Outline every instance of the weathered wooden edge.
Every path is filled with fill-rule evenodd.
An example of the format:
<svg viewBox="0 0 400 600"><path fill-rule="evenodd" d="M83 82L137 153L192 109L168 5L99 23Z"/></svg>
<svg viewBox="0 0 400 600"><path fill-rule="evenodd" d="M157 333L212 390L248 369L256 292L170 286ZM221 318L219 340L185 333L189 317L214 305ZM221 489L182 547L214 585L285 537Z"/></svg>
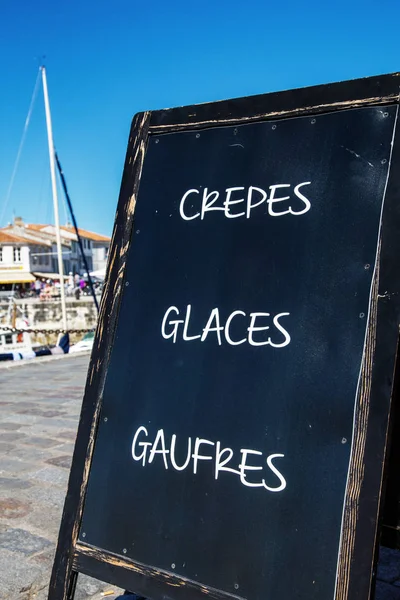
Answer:
<svg viewBox="0 0 400 600"><path fill-rule="evenodd" d="M244 600L241 596L224 592L177 575L172 572L167 571L133 561L129 559L86 544L78 543L75 548L73 559L73 567L78 571L96 577L104 578L111 583L116 583L120 586L133 590L147 598L165 598L169 588L173 588L173 600L203 600L207 598L215 600Z"/></svg>
<svg viewBox="0 0 400 600"><path fill-rule="evenodd" d="M397 356L400 313L400 191L398 169L400 162L400 144L397 116L394 128L394 139L382 214L382 220L376 259L376 268L372 284L368 326L356 404L352 451L345 500L337 575L335 600L354 600L362 598L370 598L374 588L375 565L378 554L379 514L381 510L381 496L384 489L384 468L388 439L389 421ZM364 577L369 571L369 578Z"/></svg>
<svg viewBox="0 0 400 600"><path fill-rule="evenodd" d="M230 125L237 123L248 123L271 119L277 119L370 106L390 104L397 101L399 96L399 89L400 73L385 75L291 90L188 106L152 111L150 126L150 133L157 134L166 133L188 129L199 129L207 127Z"/></svg>
<svg viewBox="0 0 400 600"><path fill-rule="evenodd" d="M86 384L72 464L62 518L48 596L49 600L66 600L73 597L76 574L72 572L73 549L77 540L95 440L99 415L101 408L101 402L117 320L125 269L127 253L133 226L133 218L146 147L150 117L150 112L136 114L132 123L112 239L110 247L107 270L106 284L103 292L98 323Z"/></svg>
<svg viewBox="0 0 400 600"><path fill-rule="evenodd" d="M356 528L356 538L352 560L352 569L349 587L349 599L364 597L368 598L367 589L362 590L360 574L369 565L371 573L371 586L372 594L375 581L377 551L373 557L380 538L380 520L383 509L381 499L384 494L386 483L383 479L388 448L388 437L394 387L394 380L399 338L400 310L400 155L399 105L398 107L390 168L383 209L381 232L381 243L379 267L379 280L375 351L373 361L369 411L373 417L368 422L365 442L364 463L369 466L364 471L359 498Z"/></svg>
<svg viewBox="0 0 400 600"><path fill-rule="evenodd" d="M368 420L370 407L370 396L373 361L375 350L378 296L380 243L376 259L376 268L371 287L371 304L360 377L360 383L356 400L355 417L352 451L350 462L343 517L336 583L335 600L344 600L348 598L351 567L351 562L354 551L356 532L356 525L358 514L358 505L365 468L364 460Z"/></svg>

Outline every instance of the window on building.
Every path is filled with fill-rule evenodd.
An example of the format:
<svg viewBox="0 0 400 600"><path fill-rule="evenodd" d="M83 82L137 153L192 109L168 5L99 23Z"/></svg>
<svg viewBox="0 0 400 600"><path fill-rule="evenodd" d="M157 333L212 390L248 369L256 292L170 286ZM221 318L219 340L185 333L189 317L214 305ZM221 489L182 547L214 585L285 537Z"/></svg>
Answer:
<svg viewBox="0 0 400 600"><path fill-rule="evenodd" d="M4 248L0 247L0 262L4 261L3 260L3 249Z"/></svg>
<svg viewBox="0 0 400 600"><path fill-rule="evenodd" d="M44 263L45 265L49 265L49 254L46 252L44 256Z"/></svg>
<svg viewBox="0 0 400 600"><path fill-rule="evenodd" d="M21 248L17 247L14 247L13 250L13 258L15 263L20 263L21 261Z"/></svg>

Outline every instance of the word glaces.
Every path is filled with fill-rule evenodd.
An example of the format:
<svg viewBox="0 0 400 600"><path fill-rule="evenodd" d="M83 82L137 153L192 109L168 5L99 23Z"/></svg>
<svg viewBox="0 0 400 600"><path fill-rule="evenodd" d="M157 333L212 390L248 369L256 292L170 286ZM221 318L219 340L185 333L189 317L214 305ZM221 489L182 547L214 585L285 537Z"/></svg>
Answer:
<svg viewBox="0 0 400 600"><path fill-rule="evenodd" d="M181 311L175 306L169 307L164 315L161 326L161 334L164 339L171 339L175 344L179 335L184 342L196 340L203 342L209 337L215 337L218 345L222 345L223 341L233 346L240 345L246 342L253 346L262 346L269 345L275 348L280 348L288 345L291 340L290 336L281 321L291 315L287 311L275 315L265 312L253 312L248 315L243 310L235 310L228 317L224 323L220 316L219 308L212 309L205 325L200 332L190 331L191 305L187 305L184 318L181 318ZM232 325L237 323L243 332L242 336L234 339L231 330Z"/></svg>

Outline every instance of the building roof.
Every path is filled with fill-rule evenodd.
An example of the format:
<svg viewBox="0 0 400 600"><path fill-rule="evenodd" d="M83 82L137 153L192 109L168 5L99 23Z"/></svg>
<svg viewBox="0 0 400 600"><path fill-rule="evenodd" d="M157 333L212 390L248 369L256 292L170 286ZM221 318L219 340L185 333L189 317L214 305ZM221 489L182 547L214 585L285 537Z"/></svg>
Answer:
<svg viewBox="0 0 400 600"><path fill-rule="evenodd" d="M48 226L49 225L41 224L31 224L25 223L24 226L29 229L35 230L36 231L40 231Z"/></svg>
<svg viewBox="0 0 400 600"><path fill-rule="evenodd" d="M110 242L111 238L107 236L79 228L78 229L80 236L89 239L93 241L101 241ZM25 224L25 227L37 231L44 231L45 233L46 228L55 228L55 225L45 224L33 224ZM74 227L70 226L60 226L61 230L69 233L75 235L75 231Z"/></svg>
<svg viewBox="0 0 400 600"><path fill-rule="evenodd" d="M81 237L86 237L84 238L90 239L94 241L111 241L110 237L99 234L86 230L79 228L78 227L78 231ZM75 229L73 227L65 226L61 226L60 229L67 231L71 233L75 233Z"/></svg>
<svg viewBox="0 0 400 600"><path fill-rule="evenodd" d="M0 243L5 244L13 244L17 243L19 244L24 243L22 244L27 244L27 240L25 238L12 234L9 233L3 230L0 230Z"/></svg>
<svg viewBox="0 0 400 600"><path fill-rule="evenodd" d="M55 226L51 224L46 224L24 223L21 218L18 221L3 228L0 231L24 238L24 233L27 233L26 237L31 236L30 239L37 234L39 238L35 238L40 244L40 235L42 240L45 239L47 243L49 239L54 238L55 234ZM93 232L84 229L78 228L79 233L81 237L97 242L110 242L112 238ZM77 240L75 230L72 226L60 226L61 233L61 237L64 238L62 243L64 244L66 239L69 243L71 239Z"/></svg>
<svg viewBox="0 0 400 600"><path fill-rule="evenodd" d="M51 241L53 236L44 232L38 230L34 230L28 229L24 226L20 226L8 225L9 226L0 229L0 232L5 234L19 239L18 243L25 243L26 245L30 245L51 246ZM65 241L62 242L65 244Z"/></svg>

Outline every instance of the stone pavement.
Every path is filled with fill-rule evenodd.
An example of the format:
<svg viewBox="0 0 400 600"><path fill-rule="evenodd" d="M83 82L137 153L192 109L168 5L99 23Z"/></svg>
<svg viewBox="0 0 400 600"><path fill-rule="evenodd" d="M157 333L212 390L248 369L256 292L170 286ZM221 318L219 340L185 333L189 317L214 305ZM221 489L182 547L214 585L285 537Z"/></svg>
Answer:
<svg viewBox="0 0 400 600"><path fill-rule="evenodd" d="M48 586L75 438L89 358L88 354L40 359L25 363L1 363L0 368L0 600L46 600ZM381 548L378 575L376 600L400 600L400 552ZM119 593L116 588L87 577L79 575L75 600L100 600L104 591L112 590L116 593L106 597L112 599Z"/></svg>
<svg viewBox="0 0 400 600"><path fill-rule="evenodd" d="M88 354L38 359L25 363L1 363L0 370L0 600L46 600L48 586L78 422L89 358ZM117 593L117 589L80 575L75 598L79 600L90 598L103 598L101 591L114 589L116 593L106 597L113 599Z"/></svg>
<svg viewBox="0 0 400 600"><path fill-rule="evenodd" d="M381 547L377 572L376 600L400 600L400 552Z"/></svg>

